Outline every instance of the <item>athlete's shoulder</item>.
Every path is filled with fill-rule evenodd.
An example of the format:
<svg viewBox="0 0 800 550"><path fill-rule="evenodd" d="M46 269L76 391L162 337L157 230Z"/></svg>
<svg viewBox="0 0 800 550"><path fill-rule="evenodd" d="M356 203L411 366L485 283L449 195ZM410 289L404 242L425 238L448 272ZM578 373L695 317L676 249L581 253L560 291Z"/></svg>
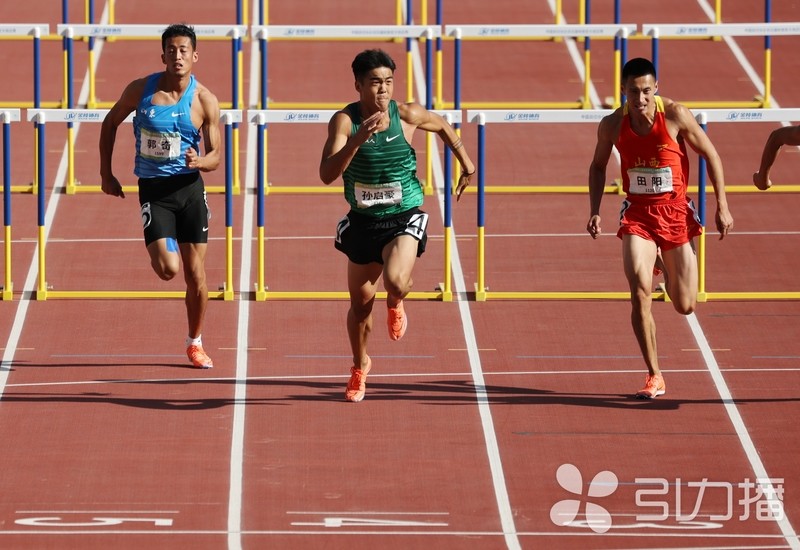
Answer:
<svg viewBox="0 0 800 550"><path fill-rule="evenodd" d="M352 108L354 104L350 104L332 114L328 124L329 130L349 137L351 134L352 126L356 121L354 112Z"/></svg>
<svg viewBox="0 0 800 550"><path fill-rule="evenodd" d="M404 122L417 126L429 119L431 112L422 105L416 102L399 103L393 101L395 104L399 118Z"/></svg>
<svg viewBox="0 0 800 550"><path fill-rule="evenodd" d="M218 104L218 99L216 95L206 86L195 79L195 92L198 97L204 102L210 102Z"/></svg>
<svg viewBox="0 0 800 550"><path fill-rule="evenodd" d="M619 133L620 128L625 115L624 106L621 106L603 117L599 123L598 134L609 139L615 140Z"/></svg>
<svg viewBox="0 0 800 550"><path fill-rule="evenodd" d="M125 87L117 104L121 106L127 106L135 108L141 100L144 94L150 76L145 76L132 81Z"/></svg>
<svg viewBox="0 0 800 550"><path fill-rule="evenodd" d="M657 96L660 100L663 107L663 111L667 117L680 116L684 115L691 112L686 106L672 99L661 96Z"/></svg>
<svg viewBox="0 0 800 550"><path fill-rule="evenodd" d="M684 105L671 99L662 97L664 115L666 120L677 124L681 127L684 127L688 124L695 122L694 115L690 109Z"/></svg>

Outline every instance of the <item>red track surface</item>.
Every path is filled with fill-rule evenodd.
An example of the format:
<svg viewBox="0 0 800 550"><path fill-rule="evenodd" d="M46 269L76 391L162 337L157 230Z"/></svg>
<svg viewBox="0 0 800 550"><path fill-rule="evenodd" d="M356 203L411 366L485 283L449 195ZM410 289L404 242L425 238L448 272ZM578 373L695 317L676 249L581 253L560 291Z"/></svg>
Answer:
<svg viewBox="0 0 800 550"><path fill-rule="evenodd" d="M204 338L217 367L203 372L188 368L183 354L184 310L180 300L30 300L35 285L36 195L13 194L13 300L0 303L0 337L4 346L0 424L4 468L0 476L0 547L5 548L419 548L710 548L799 547L786 533L800 526L798 399L800 380L800 305L795 301L711 301L701 304L691 323L663 303L656 303L660 357L669 387L666 395L650 403L631 399L645 372L629 323L629 305L620 301L465 301L476 284L475 194L467 194L454 210L460 301L411 301L409 334L399 343L384 337L382 307L378 307L370 349L374 364L365 401L355 406L342 400L350 360L344 325L346 301L305 300L254 302L254 233L241 236L253 223L253 181L234 199L234 272L237 300L210 302ZM487 282L491 290L624 290L618 239L611 235L619 197L604 198L605 237L594 243L584 232L588 202L586 195L491 194L486 203ZM57 123L47 127L46 194L52 217L47 248L47 282L58 290L182 290L180 282L161 284L149 268L138 230L136 196L120 201L98 194L54 195L66 132ZM737 227L725 242L708 235L707 291L797 291L799 194L748 193L728 196ZM329 242L336 222L346 209L340 195L270 195L266 199L266 280L270 290L344 290L344 260ZM463 101L573 100L582 93L581 81L563 43L465 43ZM583 185L594 142L593 125L499 126L489 128L486 183L509 185ZM276 43L270 45L270 98L276 101L353 101L349 62L367 43ZM662 42L660 93L679 100L747 100L758 93L725 42ZM274 125L269 132L269 179L272 185L319 185L316 170L325 129L320 125ZM272 1L269 14L271 24L393 24L394 4ZM160 66L156 42L119 41L105 45L97 69L98 100L114 101L128 81ZM772 124L711 125L709 132L722 156L728 185L747 185ZM546 1L445 1L445 23L549 23L554 20ZM235 23L235 12L208 0L187 6L117 2L118 23ZM773 40L773 95L781 107L800 107L800 36ZM708 22L708 17L694 0L623 3L624 23ZM759 463L771 479L781 481L788 525L765 520L741 501ZM0 50L6 84L0 100L30 100L30 43L2 40ZM232 100L228 44L201 42L197 75L225 101ZM416 266L416 290L433 290L442 279L443 239L437 197L428 196L426 208L433 218L429 250ZM13 124L12 173L14 184L32 182L34 138L29 122ZM83 124L76 142L76 178L85 185L97 184L97 125ZM214 220L207 272L213 287L224 280L224 198L210 196ZM0 6L0 22L61 22L49 0ZM61 42L43 42L43 100L61 100ZM592 80L601 99L613 94L610 43L594 41ZM725 22L756 22L764 16L759 2L725 0ZM775 183L797 183L798 153L785 150L772 173ZM579 525L558 526L550 511L570 498L580 501ZM599 535L585 524L587 502L611 513L612 529ZM619 483L611 496L588 495L591 480L601 471L614 472ZM570 463L582 474L579 497L560 485L555 472ZM763 68L762 39L736 41L759 75ZM121 135L115 159L117 175L131 174L130 136ZM800 10L795 2L775 2L773 20L799 21ZM444 43L444 99L452 98L452 44ZM399 96L405 92L405 47L382 43L398 60ZM593 2L592 22L612 22L612 0ZM81 42L76 45L76 91L83 85L87 52ZM244 179L252 133L245 123L241 131L241 166ZM649 41L631 41L628 56L649 55ZM476 130L465 123L464 139L476 158ZM577 2L563 2L566 21L577 22ZM250 86L250 43L245 45L245 91ZM70 20L81 21L83 4L70 6ZM681 521L675 514L689 515L697 501L700 507L694 521ZM206 179L211 186L223 184L222 169ZM699 500L697 486L705 480L713 484ZM414 143L424 161L424 139Z"/></svg>

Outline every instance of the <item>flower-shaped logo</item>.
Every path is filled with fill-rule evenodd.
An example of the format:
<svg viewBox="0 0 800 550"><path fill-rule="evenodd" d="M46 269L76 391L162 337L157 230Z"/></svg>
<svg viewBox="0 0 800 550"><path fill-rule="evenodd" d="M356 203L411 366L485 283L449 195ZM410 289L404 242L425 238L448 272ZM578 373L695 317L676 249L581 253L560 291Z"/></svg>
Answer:
<svg viewBox="0 0 800 550"><path fill-rule="evenodd" d="M550 515L551 520L554 524L562 526L573 525L580 511L582 500L576 499L565 499L558 502L551 508ZM563 464L557 470L556 477L559 484L562 488L578 496L583 496L583 482L581 472L573 464ZM590 484L586 496L593 498L605 497L611 495L618 488L618 479L614 473L606 470L595 475ZM585 513L586 523L595 533L605 533L611 528L612 520L610 513L603 507L591 502L586 502Z"/></svg>

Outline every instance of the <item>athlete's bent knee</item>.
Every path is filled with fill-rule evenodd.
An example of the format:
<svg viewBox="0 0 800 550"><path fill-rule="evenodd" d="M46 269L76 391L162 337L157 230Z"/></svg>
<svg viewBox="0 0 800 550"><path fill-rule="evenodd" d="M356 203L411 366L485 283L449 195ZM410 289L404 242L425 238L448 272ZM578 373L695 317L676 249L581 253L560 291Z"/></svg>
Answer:
<svg viewBox="0 0 800 550"><path fill-rule="evenodd" d="M179 272L178 270L171 267L172 266L164 265L158 262L152 263L152 267L155 272L159 278L165 281L169 281L173 279Z"/></svg>
<svg viewBox="0 0 800 550"><path fill-rule="evenodd" d="M673 304L675 310L679 313L683 315L687 315L691 314L695 311L696 307L696 300L687 301L681 302L674 301Z"/></svg>

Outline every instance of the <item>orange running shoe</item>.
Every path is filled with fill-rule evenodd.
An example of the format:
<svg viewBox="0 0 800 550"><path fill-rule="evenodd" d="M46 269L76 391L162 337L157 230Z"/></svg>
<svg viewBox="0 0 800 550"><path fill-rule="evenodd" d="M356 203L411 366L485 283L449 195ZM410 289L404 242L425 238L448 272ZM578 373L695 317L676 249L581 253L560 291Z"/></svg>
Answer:
<svg viewBox="0 0 800 550"><path fill-rule="evenodd" d="M652 399L658 396L665 394L666 389L664 380L661 374L655 375L647 375L645 385L645 387L636 393L636 397L640 399Z"/></svg>
<svg viewBox="0 0 800 550"><path fill-rule="evenodd" d="M192 363L193 366L197 368L208 369L213 367L213 363L210 357L208 356L200 345L188 345L186 352L188 357Z"/></svg>
<svg viewBox="0 0 800 550"><path fill-rule="evenodd" d="M395 308L388 307L387 323L389 335L392 340L396 341L402 338L406 331L408 324L408 320L404 310L403 303L401 300Z"/></svg>
<svg viewBox="0 0 800 550"><path fill-rule="evenodd" d="M348 401L359 402L365 397L366 381L367 375L371 368L371 359L367 356L367 365L363 368L351 367L351 376L347 385L345 393L345 396Z"/></svg>

